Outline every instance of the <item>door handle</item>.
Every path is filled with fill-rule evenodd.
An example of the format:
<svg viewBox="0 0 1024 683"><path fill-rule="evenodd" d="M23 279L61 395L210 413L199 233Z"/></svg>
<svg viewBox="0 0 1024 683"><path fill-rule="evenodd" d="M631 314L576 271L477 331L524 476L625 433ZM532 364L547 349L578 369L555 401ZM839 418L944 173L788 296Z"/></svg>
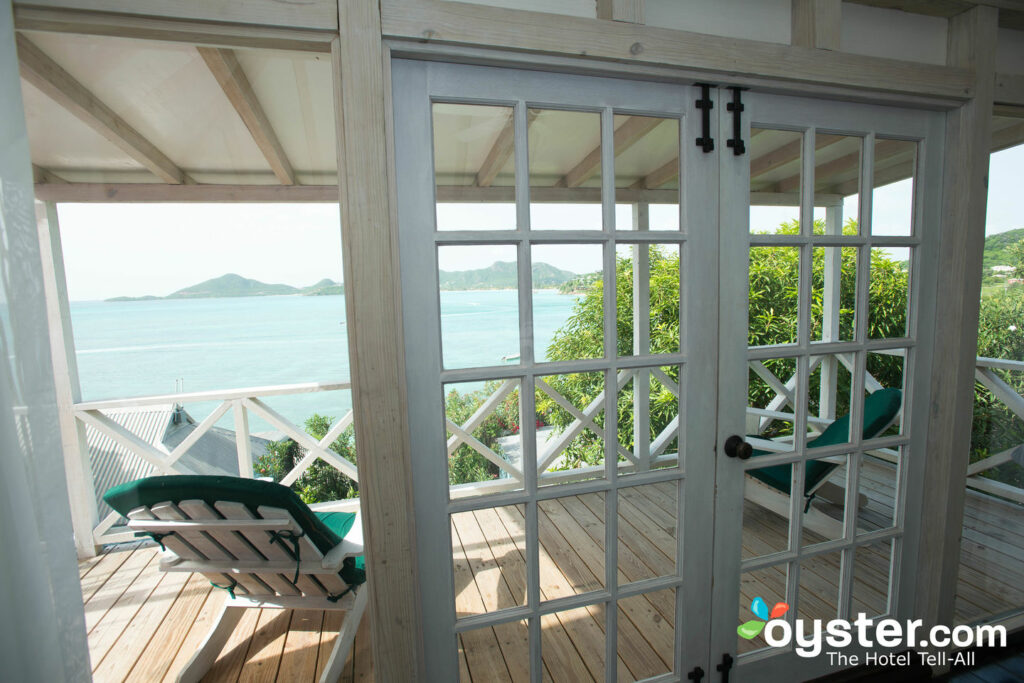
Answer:
<svg viewBox="0 0 1024 683"><path fill-rule="evenodd" d="M737 435L732 435L726 439L724 446L725 454L729 457L744 460L749 459L752 455L752 447L741 437Z"/></svg>

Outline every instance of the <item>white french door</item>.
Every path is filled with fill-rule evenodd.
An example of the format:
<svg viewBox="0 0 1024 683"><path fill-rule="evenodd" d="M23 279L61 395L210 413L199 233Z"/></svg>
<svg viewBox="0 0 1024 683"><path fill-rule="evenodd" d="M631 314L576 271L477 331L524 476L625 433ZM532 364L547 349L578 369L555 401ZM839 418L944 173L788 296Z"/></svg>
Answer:
<svg viewBox="0 0 1024 683"><path fill-rule="evenodd" d="M933 316L944 116L937 113L745 92L741 129L747 152L739 163L723 155L720 217L722 278L720 287L718 444L741 434L757 456L742 460L720 450L716 475L714 588L710 656L716 669L727 656L735 680L805 680L839 668L844 661L828 652L860 655L887 650L877 646L824 647L816 656L799 656L794 645L770 648L763 635L737 634L740 624L757 621L781 601L788 623L854 619L862 613L872 620L913 618L928 405L931 341L927 333ZM742 276L731 275L724 264L746 262ZM721 111L720 131L732 123L732 114Z"/></svg>
<svg viewBox="0 0 1024 683"><path fill-rule="evenodd" d="M736 146L731 90L396 59L392 66L399 237L422 624L428 680L735 680L827 671L828 662L736 636L752 590L793 607L785 618L822 618L830 604L820 596L835 588L834 617L861 605L858 557L876 581L885 573L884 614L906 614L912 595L914 479L925 414L913 368L929 350L916 336L918 322L930 313L919 292L934 276L928 265L929 188L940 156L934 115L743 92ZM748 257L757 248L788 251L796 282L792 340L748 351ZM811 449L815 436L846 410L857 425L877 381L869 374L878 357L898 358L902 412L896 428L865 441L856 428L836 445ZM872 338L869 309L873 248L907 251L909 313L899 337ZM871 184L903 171L908 157L915 187L906 235L871 234ZM788 468L789 491L803 491L807 459L824 462L830 496L844 499L837 512L816 502L804 516L804 496L785 494L753 475ZM783 232L751 233L751 205L791 203L799 224ZM870 459L874 500L890 500L891 522L874 508L860 520L856 510ZM743 461L725 454L726 439L735 435L751 443L759 455ZM860 226L843 233L841 209L855 196ZM878 547L887 544L889 572L881 571ZM812 228L818 203L825 211L821 230ZM571 276L561 295L549 288ZM815 172L835 186L815 186ZM831 263L821 283L817 263Z"/></svg>

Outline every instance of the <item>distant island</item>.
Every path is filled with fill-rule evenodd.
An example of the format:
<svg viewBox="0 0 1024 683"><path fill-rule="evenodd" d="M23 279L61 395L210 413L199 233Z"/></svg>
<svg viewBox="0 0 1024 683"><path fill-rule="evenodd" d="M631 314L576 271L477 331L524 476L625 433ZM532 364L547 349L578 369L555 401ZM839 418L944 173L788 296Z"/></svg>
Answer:
<svg viewBox="0 0 1024 683"><path fill-rule="evenodd" d="M120 296L105 300L110 302L145 301L168 299L189 299L292 295L309 296L344 295L344 285L329 279L324 279L313 285L301 288L283 284L270 284L231 273L184 288L164 297L150 295L135 297ZM513 289L517 287L517 267L515 262L495 262L490 267L461 271L439 271L439 288L444 291ZM566 291L566 286L584 277L572 272L560 269L545 263L534 263L532 282L534 289L559 289Z"/></svg>
<svg viewBox="0 0 1024 683"><path fill-rule="evenodd" d="M502 289L513 289L518 287L517 263L499 261L486 268L461 271L439 271L439 288L444 291ZM576 273L560 269L545 263L534 263L532 269L532 284L534 289L554 289L577 277Z"/></svg>
<svg viewBox="0 0 1024 683"><path fill-rule="evenodd" d="M165 297L152 296L130 297L123 296L106 299L112 302L170 299L218 298L287 295L317 296L328 295L339 295L344 293L344 285L326 278L311 286L299 288L281 284L269 284L230 273L177 291Z"/></svg>

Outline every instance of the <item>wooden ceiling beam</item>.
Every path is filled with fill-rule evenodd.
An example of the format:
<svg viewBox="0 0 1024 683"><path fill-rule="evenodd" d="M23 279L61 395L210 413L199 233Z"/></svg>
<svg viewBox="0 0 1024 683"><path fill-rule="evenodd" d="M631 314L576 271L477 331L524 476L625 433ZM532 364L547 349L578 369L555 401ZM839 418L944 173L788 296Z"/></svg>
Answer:
<svg viewBox="0 0 1024 683"><path fill-rule="evenodd" d="M1006 126L992 132L992 144L991 151L994 152L1016 146L1024 143L1024 121L1020 121Z"/></svg>
<svg viewBox="0 0 1024 683"><path fill-rule="evenodd" d="M197 50L228 99L240 117L277 178L284 185L298 185L295 173L240 63L232 50L220 48L198 47Z"/></svg>
<svg viewBox="0 0 1024 683"><path fill-rule="evenodd" d="M630 189L655 189L678 177L679 165L678 156L672 160L664 164L633 184ZM764 133L766 129L753 129L750 134L751 140Z"/></svg>
<svg viewBox="0 0 1024 683"><path fill-rule="evenodd" d="M777 169L793 161L799 160L802 148L802 136L775 149L751 160L751 169L750 174L752 180L764 174ZM815 149L819 150L839 142L845 137L843 136L821 134L815 136Z"/></svg>
<svg viewBox="0 0 1024 683"><path fill-rule="evenodd" d="M16 38L22 77L76 117L95 130L166 183L179 184L191 182L190 178L169 158L29 40L19 33Z"/></svg>
<svg viewBox="0 0 1024 683"><path fill-rule="evenodd" d="M63 184L68 182L51 171L32 163L34 183L39 184Z"/></svg>
<svg viewBox="0 0 1024 683"><path fill-rule="evenodd" d="M860 152L853 152L815 167L815 182L817 187L819 177L842 175L860 167ZM875 164L886 161L907 151L906 141L896 140L878 140L875 147ZM800 186L800 174L780 180L775 186L776 191L784 193L798 191ZM851 184L847 181L840 183L839 187L848 188ZM851 193L858 191L855 185ZM857 180L856 176L853 181ZM876 170L876 174L880 171Z"/></svg>
<svg viewBox="0 0 1024 683"><path fill-rule="evenodd" d="M17 30L126 38L208 46L278 50L317 53L330 53L330 43L337 31L213 22L167 18L158 18L60 8L14 5L14 22Z"/></svg>
<svg viewBox="0 0 1024 683"><path fill-rule="evenodd" d="M489 187L511 157L514 151L514 115L510 113L504 127L495 140L476 176L476 185L480 187ZM527 109L527 130L540 114L537 110Z"/></svg>
<svg viewBox="0 0 1024 683"><path fill-rule="evenodd" d="M664 119L642 116L631 116L614 131L614 151L616 158L661 123ZM601 148L600 144L589 153L559 181L558 185L572 188L580 186L595 174L601 168Z"/></svg>

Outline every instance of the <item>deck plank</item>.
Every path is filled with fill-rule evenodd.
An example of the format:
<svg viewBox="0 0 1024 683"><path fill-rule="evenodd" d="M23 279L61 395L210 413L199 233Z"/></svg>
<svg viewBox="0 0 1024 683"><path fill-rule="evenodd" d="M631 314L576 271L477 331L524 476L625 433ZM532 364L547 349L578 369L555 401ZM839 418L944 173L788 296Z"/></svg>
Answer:
<svg viewBox="0 0 1024 683"><path fill-rule="evenodd" d="M152 555L149 563L126 588L95 625L88 635L90 654L94 673L133 619L147 603L160 582L166 575L156 570L157 556ZM152 571L144 571L148 567Z"/></svg>
<svg viewBox="0 0 1024 683"><path fill-rule="evenodd" d="M202 679L203 683L233 683L237 681L248 654L253 635L256 629L262 610L256 609L246 609L236 627L226 643L220 655L208 672Z"/></svg>
<svg viewBox="0 0 1024 683"><path fill-rule="evenodd" d="M153 637L186 584L191 575L183 573L168 573L158 577L159 582L146 601L139 606L138 610L126 625L119 638L111 645L111 649L145 652ZM95 666L93 677L94 681L103 681L120 682L124 680L135 664L128 658L117 656L108 651L99 664ZM99 631L103 624L101 623L94 632Z"/></svg>
<svg viewBox="0 0 1024 683"><path fill-rule="evenodd" d="M240 683L273 683L276 679L293 610L273 609L260 609L260 617L238 679Z"/></svg>
<svg viewBox="0 0 1024 683"><path fill-rule="evenodd" d="M106 613L122 596L131 584L136 580L143 570L157 555L157 547L136 548L121 565L85 602L85 619L87 631L89 634L103 618Z"/></svg>
<svg viewBox="0 0 1024 683"><path fill-rule="evenodd" d="M141 683L161 680L167 673L171 663L175 658L191 627L212 589L205 577L197 574L189 574L187 583L177 597L158 627L148 646L141 652L125 679ZM131 660L130 656L119 658Z"/></svg>
<svg viewBox="0 0 1024 683"><path fill-rule="evenodd" d="M324 670L331 654L346 613L337 611L326 611L324 615L317 660L316 679L318 681ZM350 652L343 667L341 680L351 680L354 674L353 659L354 653ZM369 616L367 611L364 615Z"/></svg>
<svg viewBox="0 0 1024 683"><path fill-rule="evenodd" d="M276 680L312 683L316 677L318 652L324 617L324 612L315 610L294 610L292 616L281 655Z"/></svg>

